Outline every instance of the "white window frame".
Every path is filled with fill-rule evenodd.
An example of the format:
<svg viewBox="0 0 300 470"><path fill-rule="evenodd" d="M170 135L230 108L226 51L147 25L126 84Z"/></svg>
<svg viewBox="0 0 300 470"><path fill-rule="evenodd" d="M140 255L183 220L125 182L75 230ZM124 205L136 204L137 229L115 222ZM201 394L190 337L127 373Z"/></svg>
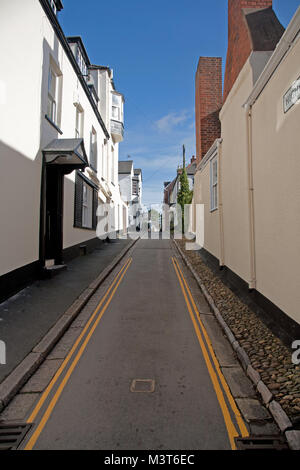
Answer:
<svg viewBox="0 0 300 470"><path fill-rule="evenodd" d="M47 111L47 115L50 120L54 123L57 124L57 99L58 81L58 77L57 75L50 64L49 68L48 79L48 94Z"/></svg>
<svg viewBox="0 0 300 470"><path fill-rule="evenodd" d="M115 168L115 156L114 147L111 147L111 182L114 183L115 175L114 176Z"/></svg>
<svg viewBox="0 0 300 470"><path fill-rule="evenodd" d="M210 161L210 212L212 212L218 209L218 157L216 154Z"/></svg>
<svg viewBox="0 0 300 470"><path fill-rule="evenodd" d="M87 74L87 66L80 48L78 44L77 43L76 60L78 65L83 76L86 78Z"/></svg>
<svg viewBox="0 0 300 470"><path fill-rule="evenodd" d="M82 197L82 227L84 228L88 228L92 229L93 223L93 189L90 185L85 182L83 182Z"/></svg>
<svg viewBox="0 0 300 470"><path fill-rule="evenodd" d="M84 120L84 111L82 107L80 106L76 106L76 111L75 130L75 138L83 138Z"/></svg>
<svg viewBox="0 0 300 470"><path fill-rule="evenodd" d="M93 127L92 128L90 134L90 165L91 165L93 169L97 171L98 167L97 157L98 159L97 150L97 133Z"/></svg>
<svg viewBox="0 0 300 470"><path fill-rule="evenodd" d="M112 119L117 121L119 122L123 122L123 103L122 96L115 93L112 93ZM114 98L117 98L118 103L114 102ZM117 110L116 116L114 116L114 110Z"/></svg>

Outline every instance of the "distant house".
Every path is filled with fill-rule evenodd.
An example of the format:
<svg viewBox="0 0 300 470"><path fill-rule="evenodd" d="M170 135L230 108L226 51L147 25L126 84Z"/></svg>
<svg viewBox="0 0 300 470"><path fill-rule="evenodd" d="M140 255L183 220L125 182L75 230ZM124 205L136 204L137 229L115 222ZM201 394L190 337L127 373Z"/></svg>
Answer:
<svg viewBox="0 0 300 470"><path fill-rule="evenodd" d="M129 226L136 225L136 220L139 216L142 202L142 169L133 169L133 163L132 159L127 161L119 161L119 183L121 195L123 200L127 203L128 207L128 222Z"/></svg>
<svg viewBox="0 0 300 470"><path fill-rule="evenodd" d="M170 207L174 206L177 202L177 198L180 187L180 176L182 172L182 168L178 168L176 177L170 182L164 182L164 203L170 206ZM196 172L197 165L195 157L192 157L190 164L186 168L187 175L189 184L189 189L193 191L194 185L194 176Z"/></svg>

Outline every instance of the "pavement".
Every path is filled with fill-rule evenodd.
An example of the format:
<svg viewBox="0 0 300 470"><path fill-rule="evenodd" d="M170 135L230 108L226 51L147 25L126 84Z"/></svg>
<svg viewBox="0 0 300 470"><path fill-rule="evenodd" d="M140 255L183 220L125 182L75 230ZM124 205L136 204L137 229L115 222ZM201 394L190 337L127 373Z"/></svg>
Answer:
<svg viewBox="0 0 300 470"><path fill-rule="evenodd" d="M0 415L0 421L20 421L34 424L20 448L31 449L175 450L229 450L235 448L234 437L277 435L279 431L267 409L262 405L252 384L242 367L191 273L184 265L170 240L139 240L115 269L99 287L77 318L37 371Z"/></svg>
<svg viewBox="0 0 300 470"><path fill-rule="evenodd" d="M70 306L99 274L103 271L131 240L118 239L105 243L88 255L75 258L67 263L67 269L51 279L38 280L0 305L0 339L5 342L7 364L0 366L0 384L32 350Z"/></svg>

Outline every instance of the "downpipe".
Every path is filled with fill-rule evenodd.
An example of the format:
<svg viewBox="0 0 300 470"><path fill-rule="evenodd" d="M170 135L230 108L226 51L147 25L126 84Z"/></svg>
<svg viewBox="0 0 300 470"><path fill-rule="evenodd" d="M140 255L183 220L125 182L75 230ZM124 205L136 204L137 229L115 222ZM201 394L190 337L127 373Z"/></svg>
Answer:
<svg viewBox="0 0 300 470"><path fill-rule="evenodd" d="M254 197L253 174L253 155L252 132L252 107L248 103L245 107L246 115L247 154L247 162L248 184L248 200L249 222L249 244L250 266L250 273L249 290L253 290L256 289L256 260L255 237L254 212Z"/></svg>

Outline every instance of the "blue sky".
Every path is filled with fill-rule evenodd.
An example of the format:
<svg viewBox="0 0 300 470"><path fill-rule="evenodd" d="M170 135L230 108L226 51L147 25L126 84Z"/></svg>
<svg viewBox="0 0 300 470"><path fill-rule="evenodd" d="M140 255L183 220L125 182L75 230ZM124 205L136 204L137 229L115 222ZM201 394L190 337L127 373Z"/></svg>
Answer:
<svg viewBox="0 0 300 470"><path fill-rule="evenodd" d="M63 0L64 9L59 15L59 20L66 35L81 35L92 63L102 65L107 65L113 68L116 88L125 95L125 139L120 145L120 160L126 160L129 154L134 161L134 167L143 169L143 202L147 205L161 202L163 197L163 182L175 178L177 165L181 163L182 144L186 145L187 159L195 153L194 104L194 79L199 56L219 56L223 58L223 69L225 65L227 45L227 0L125 0L102 1L96 0ZM299 0L273 0L273 7L281 23L286 27L300 4Z"/></svg>

